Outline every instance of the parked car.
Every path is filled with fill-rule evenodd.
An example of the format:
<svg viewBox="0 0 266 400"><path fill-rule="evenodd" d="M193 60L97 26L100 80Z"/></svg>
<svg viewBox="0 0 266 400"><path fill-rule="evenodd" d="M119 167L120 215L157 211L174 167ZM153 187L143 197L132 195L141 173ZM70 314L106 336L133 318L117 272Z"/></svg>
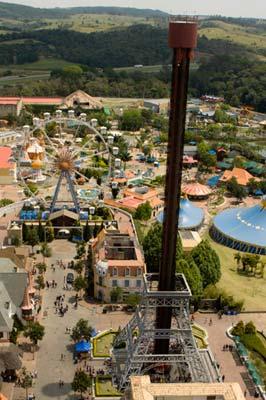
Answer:
<svg viewBox="0 0 266 400"><path fill-rule="evenodd" d="M74 280L74 274L70 272L70 273L67 274L66 281L67 284L73 284Z"/></svg>

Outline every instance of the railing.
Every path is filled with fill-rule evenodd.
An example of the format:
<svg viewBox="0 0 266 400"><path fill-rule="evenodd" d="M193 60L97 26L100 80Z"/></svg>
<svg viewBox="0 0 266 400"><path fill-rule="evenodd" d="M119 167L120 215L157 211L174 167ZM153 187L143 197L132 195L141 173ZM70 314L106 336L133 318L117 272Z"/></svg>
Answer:
<svg viewBox="0 0 266 400"><path fill-rule="evenodd" d="M4 214L8 214L21 208L22 208L25 202L26 201L30 201L33 199L29 198L26 200L25 200L13 203L6 206L0 208L0 216L1 218Z"/></svg>

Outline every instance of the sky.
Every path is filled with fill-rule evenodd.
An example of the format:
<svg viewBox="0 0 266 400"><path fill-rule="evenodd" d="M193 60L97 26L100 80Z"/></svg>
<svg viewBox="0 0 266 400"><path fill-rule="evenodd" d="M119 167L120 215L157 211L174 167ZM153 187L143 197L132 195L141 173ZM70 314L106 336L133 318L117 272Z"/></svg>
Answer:
<svg viewBox="0 0 266 400"><path fill-rule="evenodd" d="M187 0L183 1L177 0L99 0L19 0L0 0L5 2L28 5L36 7L65 7L88 6L114 6L158 9L174 14L181 14L212 15L220 15L238 17L247 17L266 18L266 0Z"/></svg>

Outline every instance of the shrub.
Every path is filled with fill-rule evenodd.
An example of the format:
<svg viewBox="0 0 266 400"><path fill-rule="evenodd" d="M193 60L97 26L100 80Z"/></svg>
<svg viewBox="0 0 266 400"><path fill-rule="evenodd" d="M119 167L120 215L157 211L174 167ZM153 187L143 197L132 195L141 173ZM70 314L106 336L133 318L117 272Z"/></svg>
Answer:
<svg viewBox="0 0 266 400"><path fill-rule="evenodd" d="M233 327L231 334L232 332L232 335L241 337L245 332L245 326L243 321L239 321L235 327L234 325L234 329Z"/></svg>
<svg viewBox="0 0 266 400"><path fill-rule="evenodd" d="M245 326L245 328L244 333L247 334L256 334L256 328L253 322L252 321L248 322Z"/></svg>
<svg viewBox="0 0 266 400"><path fill-rule="evenodd" d="M246 347L248 349L252 351L254 351L261 355L266 362L266 348L263 342L257 334L243 334L245 335L241 336L241 341Z"/></svg>

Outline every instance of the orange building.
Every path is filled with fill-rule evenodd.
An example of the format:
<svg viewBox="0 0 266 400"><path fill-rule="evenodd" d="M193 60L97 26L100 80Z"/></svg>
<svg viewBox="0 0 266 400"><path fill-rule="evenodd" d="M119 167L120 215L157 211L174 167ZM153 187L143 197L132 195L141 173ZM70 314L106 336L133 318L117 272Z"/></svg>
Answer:
<svg viewBox="0 0 266 400"><path fill-rule="evenodd" d="M226 170L223 175L220 179L220 182L226 182L230 181L233 177L236 178L238 184L243 186L247 186L250 179L254 179L257 181L259 181L260 180L249 173L249 172L241 168L236 168L236 167L232 169L234 170Z"/></svg>
<svg viewBox="0 0 266 400"><path fill-rule="evenodd" d="M121 288L123 293L122 297L124 298L129 294L142 292L143 288L143 273L146 273L144 259L138 244L135 239L128 234L121 233L113 227L109 229L103 229L98 235L92 244L94 265L94 295L98 300L108 302L112 301L112 291L117 288Z"/></svg>
<svg viewBox="0 0 266 400"><path fill-rule="evenodd" d="M135 211L138 207L140 205L148 201L150 204L153 210L152 216L155 217L163 208L164 203L158 196L158 190L144 186L142 187L128 188L123 191L124 198L120 199L116 201L117 205L123 207L127 208L132 211Z"/></svg>

